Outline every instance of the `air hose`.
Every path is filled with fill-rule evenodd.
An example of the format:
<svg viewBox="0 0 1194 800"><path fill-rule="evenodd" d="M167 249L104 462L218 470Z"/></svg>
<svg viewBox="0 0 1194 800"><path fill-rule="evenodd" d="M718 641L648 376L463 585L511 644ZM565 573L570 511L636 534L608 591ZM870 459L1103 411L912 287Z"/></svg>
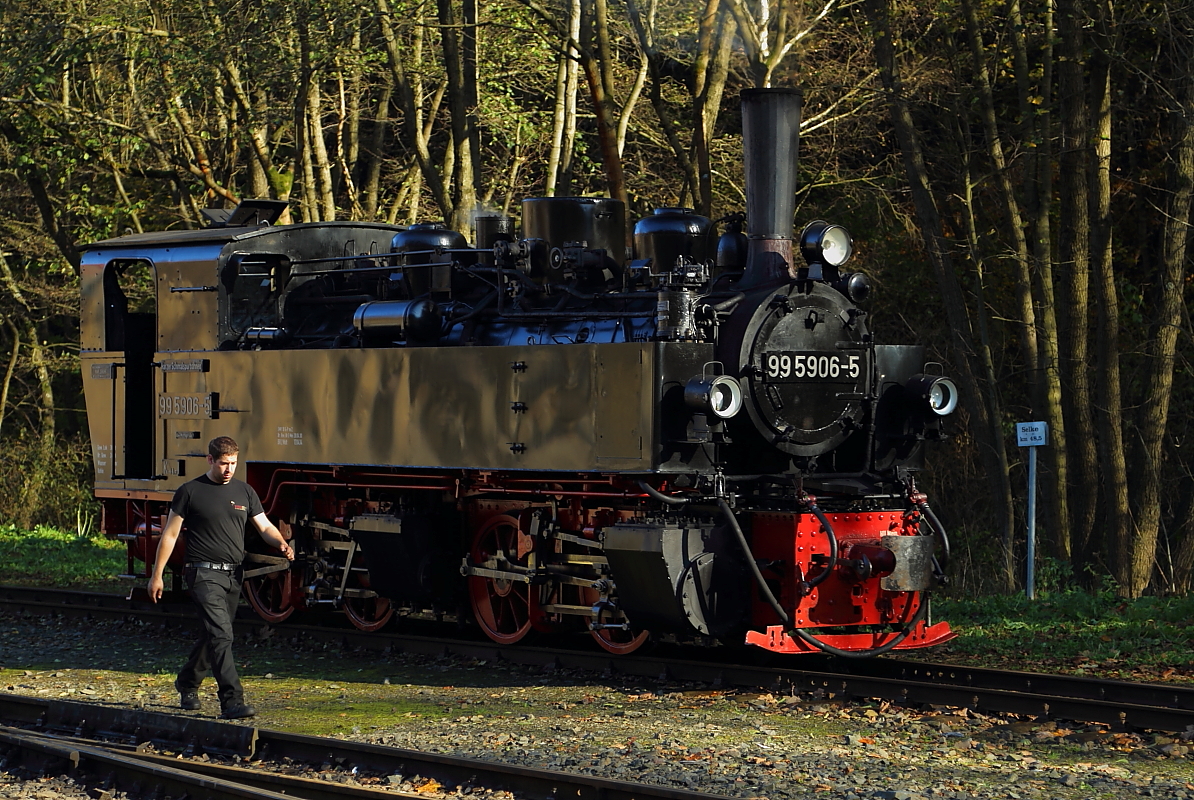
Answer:
<svg viewBox="0 0 1194 800"><path fill-rule="evenodd" d="M805 642L825 653L839 657L856 659L867 658L883 654L893 649L901 643L925 617L928 608L927 597L922 597L922 601L916 613L899 634L890 641L876 648L860 651L848 651L835 647L824 642L800 628L793 629L792 633Z"/></svg>
<svg viewBox="0 0 1194 800"><path fill-rule="evenodd" d="M815 515L822 525L829 539L830 551L829 562L821 573L806 583L806 588L811 590L825 580L837 565L839 548L836 535L828 519L816 504L815 499L808 497L807 505L808 510Z"/></svg>
<svg viewBox="0 0 1194 800"><path fill-rule="evenodd" d="M940 562L940 568L944 569L948 565L951 553L950 542L944 527L926 501L918 503L918 506L941 543L942 551Z"/></svg>
<svg viewBox="0 0 1194 800"><path fill-rule="evenodd" d="M663 494L642 480L638 480L638 485L641 490L654 499L669 505L683 505L689 503L690 499L679 497L675 497Z"/></svg>
<svg viewBox="0 0 1194 800"><path fill-rule="evenodd" d="M719 508L733 531L746 558L747 563L752 572L762 596L785 624L790 623L790 617L775 597L763 576L754 558L744 534L735 516L723 498L717 498Z"/></svg>

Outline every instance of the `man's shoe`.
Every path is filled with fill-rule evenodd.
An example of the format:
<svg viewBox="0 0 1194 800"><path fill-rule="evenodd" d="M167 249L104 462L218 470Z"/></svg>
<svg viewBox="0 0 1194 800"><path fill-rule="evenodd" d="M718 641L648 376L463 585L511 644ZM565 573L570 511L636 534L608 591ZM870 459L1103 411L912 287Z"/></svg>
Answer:
<svg viewBox="0 0 1194 800"><path fill-rule="evenodd" d="M197 692L182 692L180 695L180 707L184 710L197 710L201 708L201 702Z"/></svg>
<svg viewBox="0 0 1194 800"><path fill-rule="evenodd" d="M241 703L226 707L220 715L220 719L241 719L250 718L256 716L257 712L255 708L247 704Z"/></svg>

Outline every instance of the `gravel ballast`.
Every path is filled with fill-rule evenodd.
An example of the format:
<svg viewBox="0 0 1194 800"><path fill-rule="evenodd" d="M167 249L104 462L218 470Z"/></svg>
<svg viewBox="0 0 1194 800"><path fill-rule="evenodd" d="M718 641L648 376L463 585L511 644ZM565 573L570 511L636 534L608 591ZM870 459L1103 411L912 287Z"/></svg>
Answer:
<svg viewBox="0 0 1194 800"><path fill-rule="evenodd" d="M792 695L600 676L593 673L531 669L504 663L354 651L290 639L282 628L237 641L235 649L249 701L261 712L254 724L266 727L700 790L738 797L874 799L1003 798L1018 800L1139 797L1194 798L1194 760L1189 756L1193 735L1156 734L947 708L911 708L875 701L844 701L822 694ZM88 621L5 614L0 615L0 689L13 693L113 704L210 717L218 715L214 683L204 683L202 711L179 712L171 681L194 641L192 631L135 621ZM416 776L350 777L327 765L320 777L430 794L452 793L453 787L429 787ZM43 789L17 772L0 780L0 796L44 799L75 796L68 780Z"/></svg>

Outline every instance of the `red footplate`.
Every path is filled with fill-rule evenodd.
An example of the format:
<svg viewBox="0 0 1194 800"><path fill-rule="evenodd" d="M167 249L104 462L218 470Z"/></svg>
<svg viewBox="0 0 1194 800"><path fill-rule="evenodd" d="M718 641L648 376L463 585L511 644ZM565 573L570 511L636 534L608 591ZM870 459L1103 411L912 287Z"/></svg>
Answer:
<svg viewBox="0 0 1194 800"><path fill-rule="evenodd" d="M759 646L771 651L785 654L820 653L820 649L786 632L782 626L769 626L765 632L750 631L746 635L746 643ZM879 648L900 634L899 632L881 633L833 634L817 634L817 639L825 644L838 649L852 651L865 651ZM950 629L948 622L941 622L928 626L922 621L915 626L912 631L894 650L913 649L935 646L956 638L957 634Z"/></svg>

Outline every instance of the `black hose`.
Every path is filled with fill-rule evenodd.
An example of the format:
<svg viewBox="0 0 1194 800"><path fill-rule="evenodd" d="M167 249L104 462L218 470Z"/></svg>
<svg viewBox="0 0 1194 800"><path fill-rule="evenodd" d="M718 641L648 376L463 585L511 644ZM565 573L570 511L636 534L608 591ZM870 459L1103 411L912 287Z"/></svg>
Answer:
<svg viewBox="0 0 1194 800"><path fill-rule="evenodd" d="M459 316L444 320L443 335L446 335L449 330L457 324L468 320L478 315L497 300L499 292L495 291L484 298L475 306L470 310Z"/></svg>
<svg viewBox="0 0 1194 800"><path fill-rule="evenodd" d="M741 528L735 516L724 499L718 498L718 506L734 533L756 581L761 595L786 625L792 620L775 597L759 569L749 545Z"/></svg>
<svg viewBox="0 0 1194 800"><path fill-rule="evenodd" d="M843 658L857 659L874 657L888 652L900 644L924 618L927 612L928 604L928 598L922 594L922 602L913 618L908 622L900 633L890 641L879 647L861 651L846 651L823 642L803 629L797 628L791 632L803 641L828 654Z"/></svg>
<svg viewBox="0 0 1194 800"><path fill-rule="evenodd" d="M689 503L690 499L669 496L662 493L652 487L643 480L639 480L638 485L644 492L654 499L669 505L684 505Z"/></svg>
<svg viewBox="0 0 1194 800"><path fill-rule="evenodd" d="M930 526L934 531L939 539L942 547L942 554L939 560L941 569L944 569L948 564L950 559L951 551L949 539L944 527L935 514L930 508L927 502L919 504L920 509L929 522Z"/></svg>
<svg viewBox="0 0 1194 800"><path fill-rule="evenodd" d="M747 296L743 293L739 292L733 296L719 303L712 305L712 308L717 312L725 312L737 306Z"/></svg>
<svg viewBox="0 0 1194 800"><path fill-rule="evenodd" d="M815 587L825 580L837 565L839 548L835 533L828 519L814 502L809 502L807 509L816 516L824 528L828 537L830 545L830 555L829 562L823 571L814 578L806 582L809 589Z"/></svg>

